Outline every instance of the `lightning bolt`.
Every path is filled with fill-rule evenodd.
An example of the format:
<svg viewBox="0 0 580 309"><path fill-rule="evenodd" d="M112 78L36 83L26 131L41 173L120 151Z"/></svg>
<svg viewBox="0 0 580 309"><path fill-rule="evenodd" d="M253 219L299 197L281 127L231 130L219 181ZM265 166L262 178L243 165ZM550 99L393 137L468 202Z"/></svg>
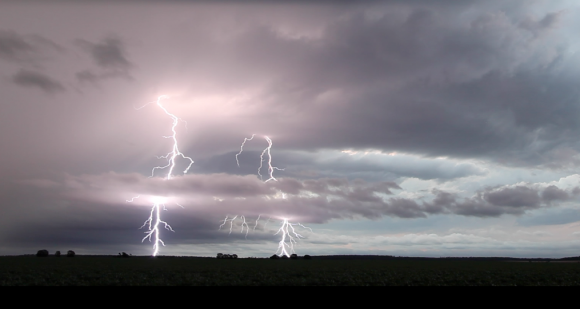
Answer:
<svg viewBox="0 0 580 309"><path fill-rule="evenodd" d="M294 246L299 239L303 239L304 237L296 232L296 226L312 231L313 230L299 223L292 223L287 219L283 219L282 225L275 235L281 234L282 238L278 246L277 255L290 257L291 254L295 253ZM269 178L263 182L278 181L274 176L274 171L284 171L285 170L272 165L272 156L271 151L273 144L272 140L268 136L264 136L265 139L269 145L262 152L260 156L260 165L258 169L258 174L262 182L264 177L261 173L265 161L268 168L268 172ZM238 166L240 166L239 157L243 152L246 142L253 140L256 135L255 133L249 138L245 138L240 147L240 152L236 154L236 161ZM230 225L230 234L232 233L233 225L238 216L235 216L231 219L227 216L220 227L220 231L229 221ZM242 234L246 228L246 239L248 234L249 230L245 217L241 216L242 224ZM259 223L261 216L259 214L253 229L255 231ZM271 216L264 225L264 229L265 229L271 218ZM283 198L286 199L286 195L282 193Z"/></svg>
<svg viewBox="0 0 580 309"><path fill-rule="evenodd" d="M272 160L271 149L273 144L271 139L267 136L265 136L265 138L269 145L262 153L260 157L261 159L260 168L259 166L258 175L259 173L261 179L263 179L261 174L260 173L261 168L262 170L264 160L264 156L267 152L268 158L267 162L268 164L268 171L270 178L265 181L265 183L266 183L273 180L276 181L278 180L273 176L274 169L275 170L285 171L284 170L277 167L272 166Z"/></svg>
<svg viewBox="0 0 580 309"><path fill-rule="evenodd" d="M238 156L242 154L243 150L243 146L244 147L246 142L249 141L253 140L256 134L253 134L251 138L245 138L241 146L240 147L240 151L237 155L236 153L236 161L239 168L240 166L240 165L239 161Z"/></svg>
<svg viewBox="0 0 580 309"><path fill-rule="evenodd" d="M271 149L273 145L272 140L268 136L264 136L264 137L268 144L268 147L263 150L260 156L260 165L258 169L258 174L261 180L263 180L263 176L261 173L265 161L267 162L269 179L266 180L265 183L272 181L278 181L273 175L275 170L284 171L284 169L279 168L272 165L272 160ZM253 134L251 138L245 138L240 148L240 152L236 156L236 161L238 166L240 166L239 159L238 157L243 153L244 147L247 141L252 141L257 134ZM263 159L267 154L267 160Z"/></svg>
<svg viewBox="0 0 580 309"><path fill-rule="evenodd" d="M162 103L163 99L169 99L168 95L159 96L155 104L162 109L164 113L173 120L171 129L172 135L162 137L173 140L172 150L166 155L157 158L167 160L167 165L154 167L151 174L150 178L155 176L155 171L158 170L169 169L165 177L166 180L171 180L176 164L176 159L179 157L189 161L189 164L183 172L185 174L189 171L194 163L193 159L183 154L179 149L176 128L182 120L187 125L187 123L178 117L168 111ZM160 202L158 198L154 198L152 207L149 218L146 220L141 229L148 227L146 234L142 241L148 240L153 243L153 256L155 257L159 252L160 246L165 246L165 244L160 237L161 225L168 231L174 232L171 226L166 222L161 219L161 208L167 210L164 202ZM140 196L127 200L127 202L134 202L135 199L140 198ZM149 103L136 110L141 109L150 104ZM175 203L179 206L183 208L181 204Z"/></svg>
<svg viewBox="0 0 580 309"><path fill-rule="evenodd" d="M136 196L136 197L131 198L133 199L127 200L125 201L128 203L133 203L135 200L140 198L140 196Z"/></svg>
<svg viewBox="0 0 580 309"><path fill-rule="evenodd" d="M168 231L174 232L171 226L166 222L161 220L161 215L160 213L162 205L165 211L165 204L155 204L152 208L150 217L148 218L140 229L148 226L148 232L144 232L147 234L142 240L142 242L148 239L149 241L154 243L153 250L154 250L153 254L154 258L158 253L160 248L159 245L165 246L165 243L160 238L160 229L159 227L162 223Z"/></svg>
<svg viewBox="0 0 580 309"><path fill-rule="evenodd" d="M286 256L290 257L290 255L295 253L294 246L297 242L298 239L303 239L304 237L296 232L294 226L299 226L303 228L308 229L312 232L313 230L299 223L296 224L290 223L288 219L284 219L281 227L275 235L282 234L282 238L279 243L278 250L276 253L280 256Z"/></svg>
<svg viewBox="0 0 580 309"><path fill-rule="evenodd" d="M238 216L235 216L231 219L229 219L229 215L228 217L227 215L219 229L220 231L229 221L230 225L229 234L231 235L232 231L233 233L233 228L234 222L238 217ZM246 231L246 235L245 233L246 239L249 232L249 226L246 221L246 218L243 216L239 216L240 220L242 221L241 227L242 225L241 233L243 233L245 229Z"/></svg>
<svg viewBox="0 0 580 309"><path fill-rule="evenodd" d="M160 158L167 159L168 163L166 166L158 166L153 168L151 177L154 177L155 171L158 169L164 169L169 168L166 178L167 180L171 179L176 162L176 157L180 156L190 162L187 168L182 173L187 174L191 167L194 163L193 159L184 155L179 149L176 128L180 122L180 118L170 113L160 102L164 99L168 99L168 96L160 96L157 101L157 105L173 120L173 124L171 130L173 134L170 136L164 136L164 138L173 139L173 146L172 151L165 156L157 157Z"/></svg>
<svg viewBox="0 0 580 309"><path fill-rule="evenodd" d="M259 215L256 221L255 225L253 229L255 231L258 225L259 221L261 217L261 215Z"/></svg>

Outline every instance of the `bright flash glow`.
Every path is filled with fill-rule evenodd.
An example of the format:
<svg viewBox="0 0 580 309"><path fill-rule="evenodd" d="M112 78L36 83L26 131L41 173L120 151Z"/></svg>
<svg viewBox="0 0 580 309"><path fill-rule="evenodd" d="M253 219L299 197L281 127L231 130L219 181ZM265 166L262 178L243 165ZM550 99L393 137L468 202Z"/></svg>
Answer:
<svg viewBox="0 0 580 309"><path fill-rule="evenodd" d="M162 197L158 196L154 196L151 198L151 202L154 204L158 204L162 205L166 204L167 200L167 198Z"/></svg>
<svg viewBox="0 0 580 309"><path fill-rule="evenodd" d="M142 241L148 240L153 243L153 257L158 255L160 247L166 245L160 237L160 226L162 226L169 231L174 232L171 226L166 222L161 219L161 209L166 210L167 197L154 196L150 198L153 205L149 217L145 222L141 228L148 227L146 234ZM172 179L173 174L176 164L176 158L181 157L189 162L188 166L184 171L185 174L189 171L194 162L192 158L185 156L179 149L176 129L179 124L181 119L169 112L162 104L162 100L170 98L167 96L160 96L157 100L156 105L162 109L164 113L170 117L173 121L171 129L172 135L163 137L173 140L172 151L166 155L157 158L167 160L167 165L154 167L150 177L154 177L156 169L157 170L169 169L164 179L168 180ZM134 202L134 200L140 198L139 196L127 201L128 202ZM183 208L180 204L176 203L179 206ZM148 104L140 108L140 109L148 105Z"/></svg>

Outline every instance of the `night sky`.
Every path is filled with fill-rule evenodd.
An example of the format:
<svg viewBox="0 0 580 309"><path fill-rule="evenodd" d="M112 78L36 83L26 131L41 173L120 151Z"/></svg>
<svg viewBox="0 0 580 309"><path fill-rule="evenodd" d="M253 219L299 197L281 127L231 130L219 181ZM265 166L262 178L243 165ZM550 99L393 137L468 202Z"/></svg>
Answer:
<svg viewBox="0 0 580 309"><path fill-rule="evenodd" d="M162 230L162 255L212 256L219 252L263 257L275 254L281 235L274 235L285 218L313 229L295 228L305 237L296 244L296 253L315 255L350 254L440 257L459 256L566 257L580 254L580 125L580 3L570 0L479 0L291 1L285 2L245 1L244 5L223 1L0 1L0 255L30 254L40 249L74 251L80 254L151 254L153 244L141 241L148 228L139 229L150 214L154 196L168 200L161 216L176 232ZM195 161L188 174L181 173L189 162L178 159L175 178L167 181L158 169L150 179L153 167L167 164L161 157L171 151L172 120L154 102L164 94L163 106L183 120L176 128L181 151ZM276 182L258 177L261 153L268 145L264 136L272 138L271 154ZM239 220L219 230L225 217L244 216L250 228L247 238ZM255 133L256 137L247 143L236 165L241 143ZM132 204L125 201L140 195Z"/></svg>

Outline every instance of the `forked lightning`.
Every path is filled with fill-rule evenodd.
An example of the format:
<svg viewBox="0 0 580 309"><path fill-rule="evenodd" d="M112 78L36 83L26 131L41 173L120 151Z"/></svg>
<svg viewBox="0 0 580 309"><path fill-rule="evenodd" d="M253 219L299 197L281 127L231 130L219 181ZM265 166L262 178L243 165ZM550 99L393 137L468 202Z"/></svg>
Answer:
<svg viewBox="0 0 580 309"><path fill-rule="evenodd" d="M160 237L160 227L162 224L164 228L169 231L174 232L174 231L169 224L161 219L161 208L166 211L165 203L166 199L159 197L153 197L152 200L153 206L150 215L141 228L148 227L146 234L142 241L148 240L153 243L153 257L158 255L160 247L166 245ZM170 98L167 96L159 96L156 103L173 121L171 130L173 135L163 137L173 140L172 151L166 155L158 158L162 158L167 160L167 165L154 167L150 178L155 176L155 170L161 170L169 168L167 175L164 178L168 180L172 179L173 174L176 164L176 158L179 157L189 161L189 164L184 171L185 174L189 171L194 162L192 158L184 155L179 149L176 129L181 119L168 111L162 104L162 100ZM131 202L140 197L136 197L126 202ZM178 206L182 207L181 205L177 204Z"/></svg>
<svg viewBox="0 0 580 309"><path fill-rule="evenodd" d="M287 219L283 219L283 223L281 227L275 235L281 234L283 239L279 242L278 251L275 253L280 256L286 256L290 257L290 255L295 253L294 246L297 242L298 239L303 239L304 237L296 232L294 226L299 226L306 229L310 230L312 233L312 229L306 227L299 223L297 224L290 223Z"/></svg>
<svg viewBox="0 0 580 309"><path fill-rule="evenodd" d="M304 237L296 232L295 225L311 231L313 230L299 223L292 223L284 217L282 225L275 235L281 234L282 239L279 244L276 254L280 256L289 256L294 253L295 253L294 246L299 239L303 239ZM267 148L263 150L260 156L260 165L258 169L258 174L261 180L264 180L261 172L263 168L264 162L267 162L269 178L264 182L266 183L270 181L278 181L273 175L275 170L285 170L272 165L272 157L271 150L273 143L271 139L267 136L264 137L268 144ZM229 222L230 224L230 234L232 233L234 221L239 217L242 221L242 234L246 229L246 238L249 231L248 225L244 216L235 216L231 219L227 216L220 227L220 229ZM253 140L256 135L254 134L249 138L245 138L240 148L240 152L236 154L236 161L238 166L240 166L239 157L243 152L246 142ZM260 215L256 221L253 231L257 228L261 215ZM271 218L269 218L264 227L265 228ZM267 159L263 158L267 155ZM285 194L282 195L285 199Z"/></svg>

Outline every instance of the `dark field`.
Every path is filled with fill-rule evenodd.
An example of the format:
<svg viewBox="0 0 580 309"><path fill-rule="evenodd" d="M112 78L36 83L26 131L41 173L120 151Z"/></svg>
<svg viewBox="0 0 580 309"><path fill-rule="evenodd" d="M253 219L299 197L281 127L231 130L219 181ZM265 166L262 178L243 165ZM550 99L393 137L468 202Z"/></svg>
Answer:
<svg viewBox="0 0 580 309"><path fill-rule="evenodd" d="M314 286L518 286L580 286L580 262L538 262L443 260L436 259L414 260L380 260L336 259L288 260L249 259L227 260L160 257L156 258L134 257L125 259L112 257L80 257L71 258L0 257L0 286L175 286L275 286L279 285Z"/></svg>

